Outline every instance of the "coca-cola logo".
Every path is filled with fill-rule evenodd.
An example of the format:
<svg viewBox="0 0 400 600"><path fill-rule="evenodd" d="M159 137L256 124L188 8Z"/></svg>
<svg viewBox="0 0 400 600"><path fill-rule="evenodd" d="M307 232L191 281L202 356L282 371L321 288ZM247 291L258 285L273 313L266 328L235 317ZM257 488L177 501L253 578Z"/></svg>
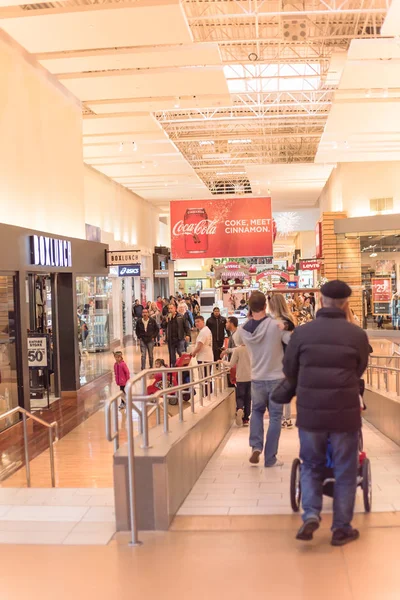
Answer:
<svg viewBox="0 0 400 600"><path fill-rule="evenodd" d="M212 235L216 233L217 229L218 220L203 219L197 223L187 223L185 224L183 220L177 221L173 227L172 232L174 236L191 235L191 236L196 235L196 236L203 235Z"/></svg>

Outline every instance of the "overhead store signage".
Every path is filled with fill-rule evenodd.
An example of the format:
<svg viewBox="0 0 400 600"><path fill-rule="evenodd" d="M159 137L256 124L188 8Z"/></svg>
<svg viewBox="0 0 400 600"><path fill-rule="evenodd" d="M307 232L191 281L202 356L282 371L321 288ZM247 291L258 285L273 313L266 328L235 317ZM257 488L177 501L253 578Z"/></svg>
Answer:
<svg viewBox="0 0 400 600"><path fill-rule="evenodd" d="M288 273L278 270L272 269L268 269L266 270L261 272L257 274L256 279L258 281L266 277L280 277L288 281L290 280L290 276Z"/></svg>
<svg viewBox="0 0 400 600"><path fill-rule="evenodd" d="M321 268L321 261L313 259L303 259L305 260L300 260L300 270L320 270Z"/></svg>
<svg viewBox="0 0 400 600"><path fill-rule="evenodd" d="M170 203L171 211L171 251L173 259L190 258L209 258L269 256L273 254L273 225L270 198L230 198L230 199L194 201L174 201Z"/></svg>
<svg viewBox="0 0 400 600"><path fill-rule="evenodd" d="M67 240L48 237L44 236L32 235L30 238L31 260L31 264L37 266L43 266L67 268L72 266L72 249L71 242Z"/></svg>
<svg viewBox="0 0 400 600"><path fill-rule="evenodd" d="M159 270L155 270L154 273L154 277L161 278L167 278L169 275L169 271L167 270L161 269Z"/></svg>
<svg viewBox="0 0 400 600"><path fill-rule="evenodd" d="M131 265L135 265L141 262L141 250L122 250L120 251L106 251L106 266Z"/></svg>
<svg viewBox="0 0 400 600"><path fill-rule="evenodd" d="M174 276L178 278L187 278L188 274L188 272L186 271L174 271Z"/></svg>
<svg viewBox="0 0 400 600"><path fill-rule="evenodd" d="M141 267L142 266L139 264L134 265L118 266L118 276L121 277L129 277L140 276L141 274Z"/></svg>

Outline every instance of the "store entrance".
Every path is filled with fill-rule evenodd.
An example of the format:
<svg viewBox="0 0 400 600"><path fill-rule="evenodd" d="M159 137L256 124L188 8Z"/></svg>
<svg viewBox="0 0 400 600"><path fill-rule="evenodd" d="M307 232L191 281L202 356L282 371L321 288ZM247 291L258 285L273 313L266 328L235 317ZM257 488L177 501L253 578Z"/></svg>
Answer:
<svg viewBox="0 0 400 600"><path fill-rule="evenodd" d="M56 290L57 282L57 274L29 273L26 280L29 315L28 344L31 351L28 355L29 363L29 374L31 409L43 409L55 400L60 398L61 387L60 382L60 376L58 343L57 300Z"/></svg>
<svg viewBox="0 0 400 600"><path fill-rule="evenodd" d="M0 275L0 414L4 414L19 405L18 385L17 346L17 324L15 303L16 293L16 279L14 275ZM0 432L18 421L18 414L11 417L0 421Z"/></svg>

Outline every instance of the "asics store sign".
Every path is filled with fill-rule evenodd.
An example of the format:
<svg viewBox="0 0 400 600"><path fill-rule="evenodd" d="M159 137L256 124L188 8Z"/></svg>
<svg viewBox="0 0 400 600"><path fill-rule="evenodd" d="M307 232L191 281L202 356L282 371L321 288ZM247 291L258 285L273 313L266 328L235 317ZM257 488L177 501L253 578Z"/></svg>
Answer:
<svg viewBox="0 0 400 600"><path fill-rule="evenodd" d="M142 265L138 264L137 265L133 265L121 266L118 267L118 275L121 277L127 277L140 276L141 272L141 266Z"/></svg>
<svg viewBox="0 0 400 600"><path fill-rule="evenodd" d="M31 254L31 265L41 266L58 267L68 268L72 267L72 249L70 241L42 236L35 235L30 236Z"/></svg>

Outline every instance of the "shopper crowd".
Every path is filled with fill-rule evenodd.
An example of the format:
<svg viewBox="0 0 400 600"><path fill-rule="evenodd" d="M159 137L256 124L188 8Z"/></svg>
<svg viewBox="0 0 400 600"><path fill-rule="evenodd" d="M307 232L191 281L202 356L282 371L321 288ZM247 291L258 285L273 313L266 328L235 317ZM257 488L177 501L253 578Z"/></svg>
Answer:
<svg viewBox="0 0 400 600"><path fill-rule="evenodd" d="M136 300L133 307L134 329L141 348L141 368L145 370L147 358L151 369L154 363L154 346L164 342L168 348L170 368L189 350L191 359L202 365L202 378L207 374L207 364L222 361L229 367L228 385L236 388L236 425L249 426L250 464L258 465L262 454L265 468L281 467L283 463L278 457L281 429L292 429L291 402L296 397L296 424L299 430L303 513L303 524L297 535L298 540L311 540L320 523L322 507L322 485L329 446L335 478L332 545L342 545L358 538L359 532L352 527L357 481L358 455L361 424L360 399L363 389L362 376L367 366L370 347L365 332L359 327L355 316L349 305L351 290L345 282L332 281L322 286L320 298L322 307L316 312L316 298L312 292L303 295L296 293L287 299L283 294L274 292L267 296L259 291L253 291L248 300L242 299L239 305L239 314L247 319L240 327L237 316L224 317L217 305L207 320L200 314L200 302L197 294L158 299L143 306ZM116 353L115 373L117 384L123 389L130 374L120 353ZM268 432L264 436L264 416L267 409L269 414ZM207 396L212 390L211 384L205 384L203 391ZM190 347L192 330L199 332L195 341ZM160 386L163 377L155 375L154 384ZM161 358L156 367L169 368Z"/></svg>

